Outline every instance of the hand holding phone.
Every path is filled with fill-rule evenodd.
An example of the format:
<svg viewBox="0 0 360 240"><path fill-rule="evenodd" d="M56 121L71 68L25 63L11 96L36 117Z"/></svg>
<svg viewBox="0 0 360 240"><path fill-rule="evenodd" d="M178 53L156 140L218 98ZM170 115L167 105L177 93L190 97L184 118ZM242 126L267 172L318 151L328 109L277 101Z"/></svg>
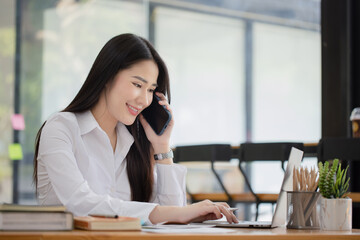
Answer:
<svg viewBox="0 0 360 240"><path fill-rule="evenodd" d="M159 136L163 134L170 121L172 117L170 111L167 110L165 106L160 105L159 102L161 100L158 96L154 94L152 103L145 109L142 112L142 114L151 127L154 131Z"/></svg>

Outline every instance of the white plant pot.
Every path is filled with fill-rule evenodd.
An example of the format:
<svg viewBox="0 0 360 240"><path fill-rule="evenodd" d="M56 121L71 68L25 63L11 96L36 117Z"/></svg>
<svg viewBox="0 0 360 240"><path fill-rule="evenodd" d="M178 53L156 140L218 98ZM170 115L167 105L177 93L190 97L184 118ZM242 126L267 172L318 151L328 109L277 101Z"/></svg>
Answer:
<svg viewBox="0 0 360 240"><path fill-rule="evenodd" d="M321 230L352 230L352 199L348 198L332 199L323 198L322 196L321 200L320 217L320 226Z"/></svg>

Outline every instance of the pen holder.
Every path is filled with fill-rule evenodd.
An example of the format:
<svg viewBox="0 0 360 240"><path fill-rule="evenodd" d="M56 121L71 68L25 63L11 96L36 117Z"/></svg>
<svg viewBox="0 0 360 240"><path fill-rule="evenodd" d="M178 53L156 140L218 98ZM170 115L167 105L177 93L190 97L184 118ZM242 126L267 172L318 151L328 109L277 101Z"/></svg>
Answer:
<svg viewBox="0 0 360 240"><path fill-rule="evenodd" d="M286 227L294 229L320 229L319 218L319 202L320 192L303 192L299 191L297 192L287 192L287 219L286 223L287 223Z"/></svg>

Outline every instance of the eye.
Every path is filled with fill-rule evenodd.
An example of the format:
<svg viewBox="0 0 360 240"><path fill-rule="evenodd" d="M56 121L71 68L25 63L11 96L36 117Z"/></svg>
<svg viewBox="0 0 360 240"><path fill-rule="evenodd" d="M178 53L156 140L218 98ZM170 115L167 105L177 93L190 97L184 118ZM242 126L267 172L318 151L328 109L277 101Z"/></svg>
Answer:
<svg viewBox="0 0 360 240"><path fill-rule="evenodd" d="M141 85L137 83L134 82L132 83L135 87L140 88L141 88Z"/></svg>
<svg viewBox="0 0 360 240"><path fill-rule="evenodd" d="M154 91L155 93L155 89L149 89L149 92L153 93Z"/></svg>

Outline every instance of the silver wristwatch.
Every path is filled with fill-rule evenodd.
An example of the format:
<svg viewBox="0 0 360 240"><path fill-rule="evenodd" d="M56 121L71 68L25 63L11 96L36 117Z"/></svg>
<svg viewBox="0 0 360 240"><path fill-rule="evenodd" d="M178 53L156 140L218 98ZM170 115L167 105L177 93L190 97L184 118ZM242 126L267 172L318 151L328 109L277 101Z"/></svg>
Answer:
<svg viewBox="0 0 360 240"><path fill-rule="evenodd" d="M154 157L155 160L160 160L172 158L174 157L173 152L171 149L169 152L165 153L155 154Z"/></svg>

